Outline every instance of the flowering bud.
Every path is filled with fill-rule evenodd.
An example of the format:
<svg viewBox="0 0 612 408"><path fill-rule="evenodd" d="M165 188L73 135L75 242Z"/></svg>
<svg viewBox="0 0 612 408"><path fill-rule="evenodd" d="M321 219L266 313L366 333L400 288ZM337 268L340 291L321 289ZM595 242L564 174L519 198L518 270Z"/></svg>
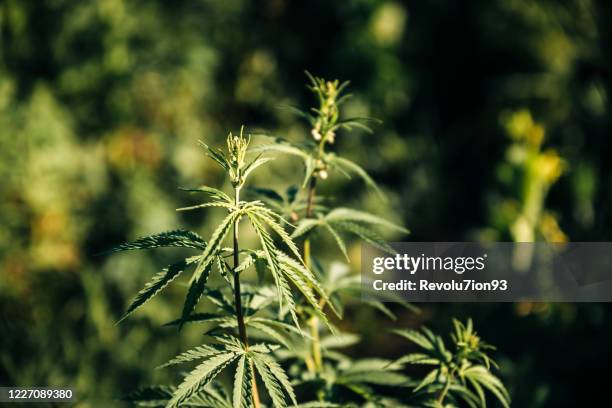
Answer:
<svg viewBox="0 0 612 408"><path fill-rule="evenodd" d="M229 170L232 183L235 186L241 185L244 181L242 175L242 170L245 165L246 152L251 138L244 138L243 133L245 127L242 127L239 135L234 135L230 132L227 138L227 145L229 156L229 162L230 166Z"/></svg>

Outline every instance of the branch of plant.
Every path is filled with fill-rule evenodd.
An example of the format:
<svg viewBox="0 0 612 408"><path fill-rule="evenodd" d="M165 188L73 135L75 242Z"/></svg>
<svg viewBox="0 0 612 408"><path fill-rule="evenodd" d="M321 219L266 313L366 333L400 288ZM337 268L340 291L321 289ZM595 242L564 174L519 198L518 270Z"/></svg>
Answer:
<svg viewBox="0 0 612 408"><path fill-rule="evenodd" d="M240 279L239 272L235 270L239 265L239 242L238 235L239 219L235 219L233 226L233 254L234 270L233 274L234 282L234 295L237 321L238 323L239 338L244 345L247 350L248 348L248 340L242 306ZM253 364L251 360L249 369L252 371L252 392L253 404L255 408L259 408L260 404ZM240 187L235 187L235 206L238 207L240 200Z"/></svg>

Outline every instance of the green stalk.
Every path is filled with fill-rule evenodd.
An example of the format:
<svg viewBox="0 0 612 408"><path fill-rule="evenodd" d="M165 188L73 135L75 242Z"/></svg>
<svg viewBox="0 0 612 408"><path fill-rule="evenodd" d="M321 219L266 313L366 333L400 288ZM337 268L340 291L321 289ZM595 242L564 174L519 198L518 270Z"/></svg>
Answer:
<svg viewBox="0 0 612 408"><path fill-rule="evenodd" d="M239 267L239 249L238 230L239 220L236 220L233 225L233 243L234 281L234 296L239 335L241 342L248 348L248 340L246 332L246 327L244 321L244 317L242 307L240 281L239 272L235 270ZM235 187L235 204L237 208L239 204L240 189Z"/></svg>
<svg viewBox="0 0 612 408"><path fill-rule="evenodd" d="M311 345L311 352L312 358L306 359L306 363L309 369L315 373L321 372L323 368L323 363L319 331L319 319L314 313L308 321L312 340ZM307 196L307 204L305 218L311 218L313 214L313 207L315 195L315 191L318 175L316 170L310 177ZM318 165L325 152L325 147L327 139L327 133L333 127L333 123L329 123L325 120L322 123L326 124L320 130L321 139L318 145L316 156L316 165ZM304 242L304 257L305 265L309 270L311 267L311 245L310 241L307 237ZM324 100L320 98L321 108L321 112L324 112ZM326 305L323 299L320 303L321 310Z"/></svg>
<svg viewBox="0 0 612 408"><path fill-rule="evenodd" d="M319 331L319 321L318 316L314 315L309 319L308 323L312 340L311 348L313 367L314 372L320 372L322 369L322 358ZM306 218L310 218L312 215L312 211L315 193L315 190L317 178L313 175L310 180L308 188L308 194L306 212ZM306 267L310 270L311 264L311 251L310 240L307 238L304 242L304 259Z"/></svg>
<svg viewBox="0 0 612 408"><path fill-rule="evenodd" d="M241 296L240 279L239 272L236 270L239 265L239 245L238 234L239 218L233 224L233 257L234 269L233 273L234 283L234 297L240 342L241 341L244 345L248 351L248 340L242 305ZM260 404L255 375L252 361L249 360L252 373L252 390L253 404L255 408L259 408ZM235 206L238 207L240 200L240 187L235 187Z"/></svg>
<svg viewBox="0 0 612 408"><path fill-rule="evenodd" d="M454 377L455 369L452 369L449 374L448 376L444 387L440 392L438 396L437 401L442 407L443 405L444 399L445 399L447 395Z"/></svg>

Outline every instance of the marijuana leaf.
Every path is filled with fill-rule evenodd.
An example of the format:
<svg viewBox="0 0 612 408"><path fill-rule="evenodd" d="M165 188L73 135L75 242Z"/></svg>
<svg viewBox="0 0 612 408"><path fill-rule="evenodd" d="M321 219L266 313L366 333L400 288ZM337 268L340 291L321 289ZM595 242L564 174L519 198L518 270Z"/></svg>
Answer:
<svg viewBox="0 0 612 408"><path fill-rule="evenodd" d="M348 159L339 156L333 153L328 153L321 159L333 169L337 170L342 174L349 178L351 173L354 173L364 181L368 187L375 191L378 196L383 200L387 200L384 194L377 184L363 168L356 163Z"/></svg>
<svg viewBox="0 0 612 408"><path fill-rule="evenodd" d="M107 254L121 251L130 250L151 249L161 247L183 247L203 250L206 246L206 242L197 233L184 230L174 230L172 231L164 232L141 238L135 241L119 245L99 254Z"/></svg>
<svg viewBox="0 0 612 408"><path fill-rule="evenodd" d="M252 377L253 373L250 361L245 354L241 356L238 362L234 377L233 396L233 406L236 408L242 408L240 407L248 408L251 406L252 396L251 397L252 389Z"/></svg>
<svg viewBox="0 0 612 408"><path fill-rule="evenodd" d="M340 232L350 233L355 235L374 246L386 252L395 253L394 249L388 245L386 241L372 228L379 227L406 234L410 233L407 229L375 215L365 212L347 208L336 208L325 215L319 214L317 219L309 218L303 219L292 233L292 237L295 238L311 233L316 228L322 227L331 234L344 256L349 261L348 253L346 248L346 244Z"/></svg>
<svg viewBox="0 0 612 408"><path fill-rule="evenodd" d="M395 333L409 340L421 348L422 352L408 354L397 360L395 364L410 364L431 365L436 367L428 373L414 390L431 403L436 403L441 407L446 399L460 398L471 406L478 407L486 407L485 389L492 393L503 406L508 408L510 403L510 397L502 382L490 370L490 358L482 351L493 347L481 341L474 331L471 319L465 324L455 320L453 336L454 351L449 350L441 337L424 328L419 331L411 330L394 330Z"/></svg>
<svg viewBox="0 0 612 408"><path fill-rule="evenodd" d="M135 311L138 308L142 306L163 289L171 282L175 279L185 270L187 266L199 260L199 257L192 257L170 265L157 274L155 276L137 295L125 313L118 322L118 323L122 321Z"/></svg>
<svg viewBox="0 0 612 408"><path fill-rule="evenodd" d="M249 354L256 370L262 379L274 406L278 408L283 408L287 406L285 394L287 395L294 405L297 405L295 394L292 386L284 370L271 358L265 354L252 352Z"/></svg>
<svg viewBox="0 0 612 408"><path fill-rule="evenodd" d="M205 361L197 366L194 370L189 373L173 394L172 399L167 403L166 408L173 408L181 406L182 403L189 400L197 391L208 384L228 365L237 358L238 354L234 351L228 351L211 355L207 352L203 352L199 355L194 356L194 358L205 357Z"/></svg>

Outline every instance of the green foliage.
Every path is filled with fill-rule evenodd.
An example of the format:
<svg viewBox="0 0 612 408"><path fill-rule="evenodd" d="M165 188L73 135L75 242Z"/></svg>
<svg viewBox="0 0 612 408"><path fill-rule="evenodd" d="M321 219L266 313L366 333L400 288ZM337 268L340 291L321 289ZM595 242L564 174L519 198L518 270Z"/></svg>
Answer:
<svg viewBox="0 0 612 408"><path fill-rule="evenodd" d="M371 130L365 123L370 120L366 118L341 119L340 107L351 95L341 95L348 84L316 78L308 74L311 83L309 88L316 94L319 105L308 113L294 108L290 110L307 120L311 128L312 141L300 143L291 143L279 138L251 149L256 152L269 151L300 157L305 168L302 184L306 198L301 200L293 190L288 190L287 198L273 191L260 189L255 192L276 203L278 211L298 223L291 236L295 239L303 239L305 266L311 266L322 279L323 285L315 285L322 301L313 307L313 302L307 302L302 309L310 330L310 336L292 334L289 339L289 347L276 353L289 365L289 372L297 376L298 389L316 395L321 402L342 403L386 405L398 402L382 395L380 387L400 387L408 385L408 378L397 372L402 368L399 364L391 367L386 360L351 360L336 349L350 346L359 340L359 336L334 330L322 337L320 322L321 308L328 306L338 317L344 313L340 294L358 295L358 278L330 273L320 262L315 251L311 251L311 239L315 237L314 232L320 230L328 232L348 262L349 255L344 235L350 234L380 248L394 252L377 230L381 229L406 234L408 230L373 214L343 207L331 208L321 205L322 197L315 194L316 184L328 178L328 170L334 169L347 176L354 172L380 193L379 189L369 175L358 165L333 153L327 152L325 148L335 143L338 129L350 130L354 127ZM372 302L373 307L394 318L393 313L380 302ZM310 283L315 283L317 279L310 279ZM308 301L308 293L303 296Z"/></svg>
<svg viewBox="0 0 612 408"><path fill-rule="evenodd" d="M173 231L165 232L142 238L132 242L119 245L104 253L108 253L129 250L151 249L161 247L182 247L200 249L204 249L207 243L197 234L191 231L179 230L175 230Z"/></svg>
<svg viewBox="0 0 612 408"><path fill-rule="evenodd" d="M314 275L304 265L299 250L282 225L291 225L259 201L243 201L239 199L240 191L250 173L270 159L258 157L247 163L246 158L249 140L244 138L241 130L240 136L228 135L227 155L202 143L208 155L227 172L234 188L234 199L220 190L205 186L187 191L205 193L212 201L179 210L191 210L210 207L223 207L229 212L214 230L207 243L193 232L180 231L158 234L116 247L112 251L155 248L162 246L175 246L199 249L202 253L171 265L154 277L137 296L128 309L122 320L157 294L190 265L196 265L190 280L181 318L171 323L180 325L196 321L217 324L218 329L232 331L238 327L239 337L229 335L213 336L219 345L203 345L181 354L164 365L164 367L196 360L203 360L172 393L165 406L169 408L192 403L192 398L203 398L199 393L215 380L219 373L232 364L236 364L233 402L245 406L260 405L256 390L256 372L260 377L275 407L286 407L285 397L297 404L291 384L283 370L273 359L265 355L276 348L265 344L249 345L246 333L247 326L263 333L281 344L285 343L281 329L290 332L294 329L286 323L259 316L251 316L245 320L245 312L250 314L250 308L243 310L241 304L243 294L239 285L239 275L251 266L258 265L260 271L262 265L271 272L278 295L279 314L283 316L283 307L287 308L296 327L299 327L295 299L288 282L293 284L321 319L326 320L316 295L327 298ZM238 224L242 218L247 218L262 244L260 250L241 250L247 255L243 261L239 262ZM219 314L193 314L202 295L216 302ZM226 279L227 286L212 291L206 286L213 269L226 278L230 272L235 280ZM274 232L296 260L279 249L269 230ZM232 228L234 232L233 248L223 247L227 236ZM224 290L232 290L237 303L231 304L223 295ZM226 260L229 256L234 258L234 266L230 267Z"/></svg>
<svg viewBox="0 0 612 408"><path fill-rule="evenodd" d="M292 234L292 238L297 238L305 235L319 228L323 228L331 234L347 261L350 261L346 248L346 242L340 234L341 232L354 234L366 242L380 249L390 253L395 252L377 232L373 227L382 227L392 231L396 231L405 234L409 234L408 230L404 228L372 214L356 210L345 208L336 208L326 214L323 214L315 210L314 213L319 218L315 219L306 218L302 220Z"/></svg>
<svg viewBox="0 0 612 408"><path fill-rule="evenodd" d="M294 374L296 387L318 395L321 401L344 403L350 402L354 405L372 403L376 406L397 406L401 403L396 399L385 395L383 391L394 388L405 389L406 394L414 381L402 373L403 365L382 358L372 358L354 359L343 353L343 349L351 348L362 339L358 335L346 333L326 335L320 338L320 344L323 354L323 366L316 372L308 368L311 363L311 340L293 336L290 347L277 352L278 357L288 365L288 372Z"/></svg>
<svg viewBox="0 0 612 408"><path fill-rule="evenodd" d="M504 407L509 407L510 397L504 385L491 371L492 367L497 367L496 363L487 355L487 351L494 350L494 347L482 341L473 328L472 320L468 319L466 325L457 320L453 320L454 330L451 336L454 348L448 349L443 339L424 327L420 331L410 330L395 330L395 333L409 340L420 348L419 352L407 354L396 361L395 364L405 364L429 366L433 367L414 389L416 401L427 406L438 407L459 406L460 400L472 407L486 407L485 390L489 391Z"/></svg>
<svg viewBox="0 0 612 408"><path fill-rule="evenodd" d="M154 387L149 387L138 390L124 397L124 401L132 403L136 406L141 407L165 407L168 401L176 391L176 387L168 386L156 386ZM201 389L192 396L188 404L184 404L181 406L188 408L204 407L213 408L232 408L233 406L228 398L227 394L224 389L218 386L210 385Z"/></svg>
<svg viewBox="0 0 612 408"><path fill-rule="evenodd" d="M328 170L333 169L350 178L350 174L354 173L361 178L382 197L384 196L374 181L361 166L347 159L325 151L326 145L331 145L335 143L337 133L339 129L351 130L356 127L371 133L372 129L366 123L371 122L379 122L375 119L366 117L353 117L341 119L340 108L351 96L350 94L342 94L350 82L329 81L313 76L307 72L310 83L308 87L317 97L320 106L311 108L310 113L289 106L290 111L307 120L311 127L311 135L314 140L298 144L289 142L281 138L275 138L272 143L268 143L257 146L251 150L258 152L271 151L296 156L303 161L305 169L302 187L307 187L309 181L315 178L327 179L328 175Z"/></svg>
<svg viewBox="0 0 612 408"><path fill-rule="evenodd" d="M484 351L488 346L480 342L473 330L471 320L466 326L456 322L453 338L457 349L456 357L447 351L441 338L427 330L397 332L425 349L424 353L409 355L395 362L378 358L352 359L341 351L360 342L360 336L338 330L323 311L327 307L340 319L344 310L342 297L358 294L358 277L327 269L312 250L311 241L319 229L329 233L348 262L350 258L345 235L352 235L385 251L394 252L379 231L408 234L407 228L370 213L348 208L323 206L315 193L317 182L327 179L327 168L350 169L374 187L373 181L361 167L324 149L335 142L337 130L355 127L370 130L364 123L366 118L341 119L339 108L348 97L341 94L347 84L309 76L312 90L317 96L320 106L300 115L308 119L316 146L291 144L281 140L249 150L250 136L228 134L227 153L201 142L206 154L224 170L233 188L233 197L209 185L183 191L205 194L209 201L178 209L186 211L217 207L227 212L206 241L194 232L179 230L154 235L115 247L109 252L162 247L180 247L200 250L198 254L172 264L157 274L138 294L121 320L145 304L192 265L194 269L190 278L181 316L166 325L182 327L186 324L200 323L208 325L208 342L180 354L160 367L197 363L177 387L153 388L130 395L127 400L145 406L208 406L261 407L259 382L274 407L298 406L298 395L316 395L318 402L310 401L303 406L332 406L336 404L398 406L402 402L386 394L386 389L413 389L425 406L461 396L468 404L484 403L484 389L489 390L506 405L508 398L504 385L489 372L492 363ZM240 193L252 171L271 160L261 154L271 151L300 156L305 164L305 199L301 198L297 188L288 188L284 196L270 189L254 187L249 190L263 200L242 200ZM403 374L404 364L432 364L438 366L417 383ZM247 220L259 244L259 248L241 248L238 232L241 220ZM368 302L374 309L394 320L396 316L383 302ZM223 371L231 371L231 397L220 384L219 377ZM255 269L258 279L257 287L240 280L249 269ZM195 311L202 297L213 306L205 313ZM209 278L215 270L221 277L221 286L211 287ZM293 240L303 239L304 256ZM229 234L233 236L231 247L225 246ZM424 394L428 396L436 394L438 399L421 399ZM265 277L268 271L273 285L267 285ZM260 154L248 161L248 154L254 152Z"/></svg>
<svg viewBox="0 0 612 408"><path fill-rule="evenodd" d="M494 0L468 4L458 19L456 1L422 2L376 1L337 2L239 1L226 2L108 1L0 1L0 178L0 377L5 385L73 385L82 407L121 406L113 397L150 381L150 368L175 353L179 336L161 324L180 317L185 280L191 276L193 265L121 325L115 325L135 294L165 266L182 260L184 249L164 249L100 258L91 255L118 242L180 227L209 237L224 210L175 214L174 208L197 204L174 188L205 183L221 188L224 176L213 160L202 160L193 142L203 137L210 146L224 147L225 127L250 119L295 143L309 134L299 116L273 108L280 103L309 106L299 76L305 60L319 71L349 76L359 91L342 105L341 116L379 116L385 126L369 123L376 136L339 129L333 148L371 173L390 199L381 205L353 172L351 181L332 168L329 182L320 184L313 207L331 204L321 193L337 196L340 206L366 209L410 226L413 240L513 240L512 226L524 210L522 196L522 167L514 162L502 112L529 112L546 133L541 153L554 149L567 165L544 197L540 221L533 224L536 239L555 239L559 230L572 240L608 241L610 234L612 183L609 162L610 127L609 32L612 11L605 0L549 2ZM567 405L605 405L606 376L581 377L582 371L606 371L612 323L606 304L522 304L425 304L423 316L415 317L393 304L383 304L402 322L424 321L437 329L454 313L473 317L505 356L503 375L512 389L514 406L534 408ZM376 350L388 321L358 305L358 286L329 294L333 304L347 312L340 328L364 335L361 345L346 352L354 356ZM243 193L254 183L284 192L288 185L302 183L291 162L286 167L279 162L253 171ZM310 237L321 268L311 265L326 290L338 263L323 262L341 255L327 231ZM204 325L184 326L179 342L187 347L199 344ZM271 278L264 262L264 282L255 281L253 269L246 270L242 280L254 283L244 302ZM214 298L204 295L193 313L208 313ZM171 383L174 370L157 371L155 382ZM351 258L356 252L356 235L343 235ZM303 215L306 198L300 190L293 206ZM256 248L244 219L243 245ZM567 351L569 347L596 352L598 359ZM399 352L397 343L384 343L389 357ZM342 268L353 279L358 262ZM559 370L559 356L574 355ZM267 301L276 297L276 290L269 286Z"/></svg>
<svg viewBox="0 0 612 408"><path fill-rule="evenodd" d="M120 321L126 318L138 308L142 306L163 289L171 282L179 276L186 268L190 264L200 260L200 257L195 257L175 263L169 266L156 275L138 294Z"/></svg>

